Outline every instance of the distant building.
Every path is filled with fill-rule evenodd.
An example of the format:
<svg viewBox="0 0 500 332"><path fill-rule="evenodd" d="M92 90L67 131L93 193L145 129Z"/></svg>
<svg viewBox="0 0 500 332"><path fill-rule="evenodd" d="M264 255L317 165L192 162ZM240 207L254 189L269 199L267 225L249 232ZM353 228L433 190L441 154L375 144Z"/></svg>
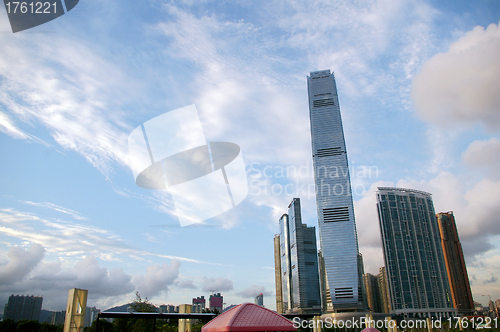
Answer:
<svg viewBox="0 0 500 332"><path fill-rule="evenodd" d="M63 325L64 323L65 318L66 314L66 311L54 311L56 312L52 312L49 316L49 324L58 326L59 325Z"/></svg>
<svg viewBox="0 0 500 332"><path fill-rule="evenodd" d="M449 317L456 316L457 311L453 306L440 237L439 229L433 204L431 194L421 191L412 189L379 187L376 195L379 220L381 229L385 263L391 304L391 314L400 314L412 317Z"/></svg>
<svg viewBox="0 0 500 332"><path fill-rule="evenodd" d="M276 310L279 315L284 313L283 309L282 284L282 279L281 262L280 239L279 234L274 236L274 249L275 271L276 296Z"/></svg>
<svg viewBox="0 0 500 332"><path fill-rule="evenodd" d="M202 297L193 298L192 301L192 313L201 313L205 310L206 306L206 301L203 295Z"/></svg>
<svg viewBox="0 0 500 332"><path fill-rule="evenodd" d="M452 211L445 213L440 213L436 214L441 238L441 242L449 281L453 304L459 314L470 315L474 313L474 307L472 295L462 247L460 241L453 213Z"/></svg>
<svg viewBox="0 0 500 332"><path fill-rule="evenodd" d="M255 304L262 306L264 305L263 302L263 295L262 293L258 295L255 298Z"/></svg>
<svg viewBox="0 0 500 332"><path fill-rule="evenodd" d="M315 227L307 227L307 225L302 223L300 204L300 198L294 198L288 207L288 214L283 214L279 221L280 229L280 250L283 311L286 313L296 313L321 312L321 303L318 266L318 259Z"/></svg>
<svg viewBox="0 0 500 332"><path fill-rule="evenodd" d="M223 310L223 297L220 292L216 294L210 295L209 300L209 307L211 311L217 310L220 314Z"/></svg>
<svg viewBox="0 0 500 332"><path fill-rule="evenodd" d="M364 273L363 278L364 288L367 300L367 308L369 312L378 313L382 313L381 304L381 299L378 278L370 273Z"/></svg>
<svg viewBox="0 0 500 332"><path fill-rule="evenodd" d="M495 302L495 304L496 308L500 308L500 299L497 299Z"/></svg>
<svg viewBox="0 0 500 332"><path fill-rule="evenodd" d="M387 284L387 277L385 267L380 267L378 275L373 275L369 273L364 274L363 278L364 289L366 296L367 311L375 313L385 313L389 314L390 310L390 305L388 289Z"/></svg>
<svg viewBox="0 0 500 332"><path fill-rule="evenodd" d="M381 301L381 312L389 314L390 312L390 300L387 282L387 277L386 268L382 266L379 270L379 274L377 276L379 285L379 289Z"/></svg>
<svg viewBox="0 0 500 332"><path fill-rule="evenodd" d="M11 319L15 321L24 320L39 320L43 300L43 296L37 296L11 295L8 300L8 302L5 306L3 318L4 320Z"/></svg>
<svg viewBox="0 0 500 332"><path fill-rule="evenodd" d="M226 306L223 311L224 312L225 312L235 307L237 307L237 305L231 304L233 305Z"/></svg>
<svg viewBox="0 0 500 332"><path fill-rule="evenodd" d="M86 310L85 314L85 318L84 327L88 327L92 325L93 321L97 319L97 315L100 313L100 309L98 309L95 307L87 307Z"/></svg>
<svg viewBox="0 0 500 332"><path fill-rule="evenodd" d="M160 313L173 313L177 312L176 309L176 307L172 305L160 305L158 311Z"/></svg>

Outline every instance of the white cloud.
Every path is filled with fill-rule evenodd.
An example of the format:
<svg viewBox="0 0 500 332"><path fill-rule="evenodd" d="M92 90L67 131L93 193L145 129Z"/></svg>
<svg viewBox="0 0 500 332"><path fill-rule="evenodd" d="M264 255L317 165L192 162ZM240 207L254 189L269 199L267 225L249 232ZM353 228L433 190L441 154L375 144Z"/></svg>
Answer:
<svg viewBox="0 0 500 332"><path fill-rule="evenodd" d="M131 276L125 273L120 269L113 269L109 271L104 267L100 267L97 259L93 256L88 256L78 262L70 269L62 270L60 260L50 262L42 261L45 250L41 245L33 243L28 250L13 246L9 251L10 260L6 266L0 267L1 280L0 285L0 299L4 300L13 293L42 295L44 299L44 309L61 310L66 306L67 292L72 288L80 288L89 290L89 301L94 302L129 293L135 289L131 281Z"/></svg>
<svg viewBox="0 0 500 332"><path fill-rule="evenodd" d="M169 286L173 285L179 275L180 261L176 260L172 260L170 265L164 263L161 265L158 264L149 266L147 269L146 274L137 277L133 280L137 286L137 291L143 296L151 298L161 293L167 293L169 289Z"/></svg>
<svg viewBox="0 0 500 332"><path fill-rule="evenodd" d="M493 180L500 180L500 139L494 137L484 141L475 141L470 144L466 151L462 152L462 161L467 165L473 168L486 171L486 175Z"/></svg>
<svg viewBox="0 0 500 332"><path fill-rule="evenodd" d="M22 247L14 246L10 247L8 254L10 261L5 265L0 265L0 286L5 286L21 281L40 263L43 258L45 250L42 246L34 242L29 249L25 251Z"/></svg>
<svg viewBox="0 0 500 332"><path fill-rule="evenodd" d="M425 62L420 72L413 78L411 97L420 116L425 120L436 123L446 127L451 123L460 123L468 125L479 122L491 129L500 129L500 86L497 81L500 74L500 62L497 57L500 52L500 28L494 23L485 28L478 26L450 46L449 52L436 54Z"/></svg>
<svg viewBox="0 0 500 332"><path fill-rule="evenodd" d="M66 214L70 215L74 218L78 220L85 220L88 218L83 217L79 212L51 203L47 202L39 203L40 202L25 201L21 201L22 203L35 206L47 208Z"/></svg>
<svg viewBox="0 0 500 332"><path fill-rule="evenodd" d="M172 259L196 263L207 263L197 260L188 258L148 252L132 246L119 238L112 232L92 226L57 219L41 218L34 214L17 211L13 209L0 209L0 233L4 236L41 244L47 251L69 259L80 258L86 255L93 255L104 260L119 260L123 257L138 259L148 256L153 256L168 259Z"/></svg>
<svg viewBox="0 0 500 332"><path fill-rule="evenodd" d="M264 286L256 285L252 285L240 292L238 292L235 294L244 298L253 298L262 293L265 296L269 296L273 295L271 291L266 291Z"/></svg>
<svg viewBox="0 0 500 332"><path fill-rule="evenodd" d="M120 101L126 99L124 92L129 89L123 74L114 64L101 58L83 43L59 36L52 35L48 41L45 35L38 34L36 38L29 40L29 51L25 48L27 36L15 39L10 36L3 35L0 53L0 75L3 79L0 83L0 101L8 112L19 120L31 125L39 123L47 128L55 141L64 148L78 152L105 175L109 175L111 169L109 163L116 162L125 166L128 162L126 147L126 133L131 129L122 120L123 112L119 109ZM13 137L35 139L35 137L18 129L4 113L0 118L0 128Z"/></svg>
<svg viewBox="0 0 500 332"><path fill-rule="evenodd" d="M221 277L214 279L216 278L210 277L203 277L202 290L206 292L210 291L211 292L217 292L228 291L233 289L233 283L230 279Z"/></svg>
<svg viewBox="0 0 500 332"><path fill-rule="evenodd" d="M198 286L194 285L193 280L187 279L183 280L182 280L178 282L177 283L177 287L184 289L197 289L197 287Z"/></svg>

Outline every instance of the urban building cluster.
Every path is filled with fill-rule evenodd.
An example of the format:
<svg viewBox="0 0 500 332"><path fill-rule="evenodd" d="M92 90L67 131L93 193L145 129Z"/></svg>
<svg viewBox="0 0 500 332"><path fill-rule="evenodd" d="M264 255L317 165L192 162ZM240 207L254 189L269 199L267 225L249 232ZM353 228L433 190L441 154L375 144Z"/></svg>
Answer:
<svg viewBox="0 0 500 332"><path fill-rule="evenodd" d="M464 257L453 212L436 213L431 194L420 190L391 187L379 187L376 193L377 208L385 264L376 275L364 272L363 259L359 249L346 148L335 79L330 70L310 72L308 79L309 105L319 238L319 251L315 228L303 223L300 198L293 198L286 212L279 218L279 233L274 238L276 297L276 311L280 314L310 314L377 313L415 318L433 318L465 316L480 312L499 313L500 300L493 302L490 297L487 309L473 300ZM75 326L90 326L100 312L96 307L86 307L87 290L72 289L69 294L67 311L41 313L43 298L39 296L11 295L4 309L3 319L22 320L35 320L56 325L75 320ZM235 306L225 306L222 294L213 292L206 302L205 296L194 297L191 303L178 306L163 304L156 309L160 313L220 313ZM264 306L264 294L255 296L255 304ZM107 311L131 311L126 304ZM84 314L79 308L86 308Z"/></svg>
<svg viewBox="0 0 500 332"><path fill-rule="evenodd" d="M319 251L316 244L316 231L302 222L300 207L300 198L293 198L286 213L279 220L279 234L275 235L274 246L277 312L284 314L317 313L328 314L355 312L380 313L417 318L455 317L474 314L475 309L463 254L453 212L440 213L436 214L431 194L420 190L390 187L379 187L376 195L378 216L383 247L385 266L380 268L378 275L364 274L362 255L359 251L348 163L337 90L334 75L328 70L310 72L307 82L308 86L312 152L315 180L319 235ZM490 311L498 310L490 299Z"/></svg>

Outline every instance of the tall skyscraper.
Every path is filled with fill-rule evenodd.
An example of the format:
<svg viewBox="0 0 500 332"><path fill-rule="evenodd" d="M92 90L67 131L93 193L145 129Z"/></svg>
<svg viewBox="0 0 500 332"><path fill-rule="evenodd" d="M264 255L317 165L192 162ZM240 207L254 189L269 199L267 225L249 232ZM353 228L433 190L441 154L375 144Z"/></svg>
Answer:
<svg viewBox="0 0 500 332"><path fill-rule="evenodd" d="M448 317L457 315L452 305L449 285L435 212L430 193L412 189L379 187L377 193L377 203L379 220L381 229L385 263L387 274L389 291L391 302L391 313L407 315L411 317Z"/></svg>
<svg viewBox="0 0 500 332"><path fill-rule="evenodd" d="M288 214L284 214L280 219L280 234L281 272L282 288L283 310L286 313L296 313L321 312L321 307L320 290L318 268L318 261L316 239L315 227L307 227L307 225L302 223L300 204L300 198L294 198L288 207Z"/></svg>
<svg viewBox="0 0 500 332"><path fill-rule="evenodd" d="M323 256L326 285L322 285L325 295L327 312L334 312L360 310L364 310L362 291L362 268L360 264L357 235L345 142L334 74L327 70L310 72L308 79L308 88L313 161L314 166L318 219L322 258Z"/></svg>
<svg viewBox="0 0 500 332"><path fill-rule="evenodd" d="M453 304L460 314L473 314L474 310L473 300L467 271L464 257L453 213L452 211L445 213L439 213L436 215L438 223L446 268L450 285Z"/></svg>
<svg viewBox="0 0 500 332"><path fill-rule="evenodd" d="M11 295L8 300L8 303L5 305L3 319L11 319L15 321L24 320L39 320L41 309L42 307L43 297L37 296Z"/></svg>

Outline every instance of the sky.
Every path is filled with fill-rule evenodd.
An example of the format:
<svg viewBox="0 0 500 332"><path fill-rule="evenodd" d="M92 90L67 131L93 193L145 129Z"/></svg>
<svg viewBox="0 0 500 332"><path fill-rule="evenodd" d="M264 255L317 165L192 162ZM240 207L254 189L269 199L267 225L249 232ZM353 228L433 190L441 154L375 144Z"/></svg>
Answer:
<svg viewBox="0 0 500 332"><path fill-rule="evenodd" d="M375 195L378 186L395 186L431 192L437 212L453 211L464 251L474 300L483 304L500 298L500 11L500 0L452 1L430 0L241 1L83 0L68 13L42 25L13 34L5 9L0 10L0 311L11 294L43 295L43 309L64 311L69 288L89 289L88 305L103 309L133 301L135 290L155 304L190 304L193 297L221 292L227 305L247 302L263 292L265 306L275 309L273 238L278 231L278 220L294 197L301 198L303 221L310 226L317 226L306 76L312 71L330 69L335 73L349 161L360 250L364 258L365 271L375 274L384 265ZM195 104L206 142L230 142L239 145L247 173L248 195L239 205L203 223L182 227L170 192L139 188L135 183L128 152L128 138L134 129L161 114Z"/></svg>

